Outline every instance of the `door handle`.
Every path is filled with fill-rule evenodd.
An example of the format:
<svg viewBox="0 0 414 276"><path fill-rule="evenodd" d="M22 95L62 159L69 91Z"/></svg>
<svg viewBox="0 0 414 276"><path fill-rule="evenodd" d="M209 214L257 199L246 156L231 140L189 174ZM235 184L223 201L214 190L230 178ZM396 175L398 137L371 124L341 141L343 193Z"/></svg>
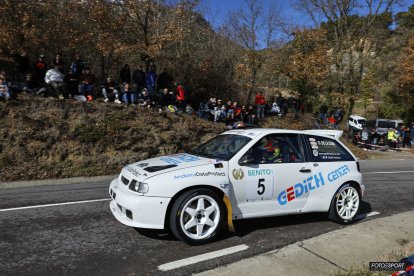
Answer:
<svg viewBox="0 0 414 276"><path fill-rule="evenodd" d="M309 169L301 168L300 171L302 173L311 173L311 169Z"/></svg>

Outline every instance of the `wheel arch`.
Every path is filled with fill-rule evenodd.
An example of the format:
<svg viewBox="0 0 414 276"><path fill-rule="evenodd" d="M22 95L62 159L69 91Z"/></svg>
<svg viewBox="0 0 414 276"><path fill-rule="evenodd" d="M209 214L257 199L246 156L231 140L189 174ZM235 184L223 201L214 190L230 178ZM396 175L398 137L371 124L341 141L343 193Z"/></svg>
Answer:
<svg viewBox="0 0 414 276"><path fill-rule="evenodd" d="M191 186L183 189L177 192L171 199L169 203L165 214L164 223L164 229L169 230L170 228L169 216L172 208L174 204L178 197L187 192L194 189L204 188L210 190L215 193L221 198L223 198L224 192L220 189L214 186L202 184L199 185ZM224 204L226 211L227 213L227 206Z"/></svg>

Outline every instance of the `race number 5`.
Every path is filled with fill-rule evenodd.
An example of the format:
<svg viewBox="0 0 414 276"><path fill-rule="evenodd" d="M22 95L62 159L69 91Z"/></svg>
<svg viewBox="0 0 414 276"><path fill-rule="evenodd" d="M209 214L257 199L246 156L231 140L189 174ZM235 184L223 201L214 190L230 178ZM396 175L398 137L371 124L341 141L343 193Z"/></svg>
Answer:
<svg viewBox="0 0 414 276"><path fill-rule="evenodd" d="M259 179L258 184L258 188L259 190L257 191L258 195L263 195L265 191L265 187L264 183L265 179L261 178L263 179Z"/></svg>

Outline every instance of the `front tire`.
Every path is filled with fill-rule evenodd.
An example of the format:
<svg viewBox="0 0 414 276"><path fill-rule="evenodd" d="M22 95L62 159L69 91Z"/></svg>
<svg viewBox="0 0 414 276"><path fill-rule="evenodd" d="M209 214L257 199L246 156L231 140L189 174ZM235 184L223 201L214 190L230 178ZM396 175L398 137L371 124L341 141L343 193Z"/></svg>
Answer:
<svg viewBox="0 0 414 276"><path fill-rule="evenodd" d="M194 245L203 244L212 241L215 237L222 229L225 216L225 208L222 201L217 194L210 190L206 189L195 189L187 192L178 197L171 210L170 217L170 223L171 231L175 237L189 244Z"/></svg>
<svg viewBox="0 0 414 276"><path fill-rule="evenodd" d="M356 188L349 184L346 184L340 188L333 198L331 204L329 214L329 219L338 223L343 224L348 224L352 223L355 219L355 217L358 212L360 204L361 199L360 198L360 194Z"/></svg>

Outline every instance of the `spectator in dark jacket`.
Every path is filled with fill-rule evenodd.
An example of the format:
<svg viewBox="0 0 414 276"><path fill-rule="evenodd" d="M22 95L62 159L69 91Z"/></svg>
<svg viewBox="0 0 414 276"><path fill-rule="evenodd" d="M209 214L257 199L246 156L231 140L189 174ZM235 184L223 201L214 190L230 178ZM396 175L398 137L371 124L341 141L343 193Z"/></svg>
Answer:
<svg viewBox="0 0 414 276"><path fill-rule="evenodd" d="M142 65L138 65L140 66L135 70L134 70L132 75L132 79L135 85L135 90L137 93L141 93L142 89L144 89L146 84L145 79L145 73L142 69L143 66Z"/></svg>
<svg viewBox="0 0 414 276"><path fill-rule="evenodd" d="M80 78L83 72L87 66L86 67L86 62L82 60L81 59L79 54L76 54L74 59L72 63L71 64L70 69L72 70L72 74L75 75L80 81Z"/></svg>
<svg viewBox="0 0 414 276"><path fill-rule="evenodd" d="M155 96L156 82L157 76L156 72L156 68L154 64L150 64L149 69L146 76L146 86L148 90L150 96L153 97Z"/></svg>
<svg viewBox="0 0 414 276"><path fill-rule="evenodd" d="M168 105L173 105L175 102L174 96L172 92L169 92L167 88L163 89L163 92L161 96L159 104L160 104L161 108L164 108L170 106Z"/></svg>
<svg viewBox="0 0 414 276"><path fill-rule="evenodd" d="M130 66L127 64L126 63L120 71L120 77L122 84L128 83L129 84L130 84L132 79L131 80L131 75Z"/></svg>
<svg viewBox="0 0 414 276"><path fill-rule="evenodd" d="M43 86L45 82L44 81L47 69L47 66L45 62L44 61L44 56L45 55L41 54L36 62L35 61L34 68L34 75L33 77L34 81L38 82L40 86Z"/></svg>

